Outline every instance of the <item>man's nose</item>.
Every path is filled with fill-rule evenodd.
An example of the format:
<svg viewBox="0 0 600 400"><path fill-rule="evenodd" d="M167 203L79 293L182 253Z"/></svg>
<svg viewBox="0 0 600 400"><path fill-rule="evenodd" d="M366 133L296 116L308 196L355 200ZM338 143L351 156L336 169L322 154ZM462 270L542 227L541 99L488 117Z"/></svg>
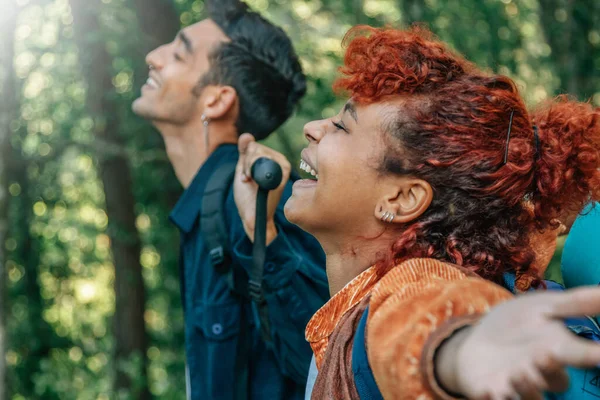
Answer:
<svg viewBox="0 0 600 400"><path fill-rule="evenodd" d="M148 53L145 59L146 62L150 69L161 69L163 65L161 53L163 52L165 44L155 49Z"/></svg>

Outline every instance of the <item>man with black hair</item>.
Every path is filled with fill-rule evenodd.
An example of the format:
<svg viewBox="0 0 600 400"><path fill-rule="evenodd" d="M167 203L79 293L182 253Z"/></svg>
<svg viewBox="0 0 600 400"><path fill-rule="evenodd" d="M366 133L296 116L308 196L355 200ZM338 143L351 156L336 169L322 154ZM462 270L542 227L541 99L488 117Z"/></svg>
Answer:
<svg viewBox="0 0 600 400"><path fill-rule="evenodd" d="M185 338L189 397L195 400L266 399L302 399L312 352L304 337L304 327L312 315L327 300L328 292L323 251L314 238L287 221L282 206L291 194L290 163L276 152L263 154L280 162L284 173L283 183L269 194L266 259L262 284L268 319L268 341L260 331L263 316L258 318L244 287L252 262L252 243L254 236L254 216L237 209L236 204L256 201L257 185L249 178L237 179L225 189L222 203L226 242L223 247L229 258L214 250L213 238L207 237L205 216L207 189L226 165L235 165L240 157L238 149L246 154L253 151L254 140L265 138L287 119L306 90L305 78L289 39L281 29L274 26L241 2L229 0L206 4L209 18L181 30L175 40L148 53L149 77L133 107L134 112L152 122L164 138L167 154L185 191L169 217L181 231L181 287L185 318Z"/></svg>

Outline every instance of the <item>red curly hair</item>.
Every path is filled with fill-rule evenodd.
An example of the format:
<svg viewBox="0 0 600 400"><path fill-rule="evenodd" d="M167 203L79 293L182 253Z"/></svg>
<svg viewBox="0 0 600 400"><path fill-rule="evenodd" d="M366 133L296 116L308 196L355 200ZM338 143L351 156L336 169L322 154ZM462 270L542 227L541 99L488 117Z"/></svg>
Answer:
<svg viewBox="0 0 600 400"><path fill-rule="evenodd" d="M501 283L503 273L509 270L516 271L521 290L539 283L538 273L532 266L534 256L528 240L533 232L557 227L557 220L569 213L578 212L587 204L600 199L600 110L587 103L577 103L564 96L540 106L529 114L514 82L507 77L485 74L463 58L451 51L425 28L417 26L407 30L381 29L359 26L350 30L344 41L347 47L342 72L344 76L335 83L334 88L346 90L356 102L367 104L401 96L405 99L398 113L382 123L389 146L381 167L384 172L416 176L430 183L434 191L434 198L430 207L417 221L403 228L392 249L391 257L384 262L387 268L408 257L433 257L465 266L487 279ZM507 136L511 114L513 118L507 151ZM534 136L534 124L538 127L539 147Z"/></svg>

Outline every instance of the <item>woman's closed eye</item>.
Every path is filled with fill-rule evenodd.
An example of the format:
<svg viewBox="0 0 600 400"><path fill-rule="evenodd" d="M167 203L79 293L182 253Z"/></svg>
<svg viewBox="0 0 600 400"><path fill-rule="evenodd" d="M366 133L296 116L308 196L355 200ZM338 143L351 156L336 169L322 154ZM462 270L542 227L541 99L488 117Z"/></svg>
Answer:
<svg viewBox="0 0 600 400"><path fill-rule="evenodd" d="M349 133L345 126L344 126L342 121L338 122L334 121L331 121L334 127L338 130L342 130L346 132L347 133Z"/></svg>

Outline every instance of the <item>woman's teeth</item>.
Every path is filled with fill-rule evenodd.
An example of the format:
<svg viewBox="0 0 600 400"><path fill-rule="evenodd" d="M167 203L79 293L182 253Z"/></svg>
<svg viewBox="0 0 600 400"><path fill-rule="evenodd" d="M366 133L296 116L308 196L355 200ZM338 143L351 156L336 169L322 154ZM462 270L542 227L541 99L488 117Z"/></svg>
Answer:
<svg viewBox="0 0 600 400"><path fill-rule="evenodd" d="M146 82L146 84L154 88L157 88L158 86L156 82L153 78L149 77Z"/></svg>
<svg viewBox="0 0 600 400"><path fill-rule="evenodd" d="M316 178L317 179L318 179L318 175L316 171L310 167L310 165L303 160L301 160L300 163L300 169L310 174Z"/></svg>

